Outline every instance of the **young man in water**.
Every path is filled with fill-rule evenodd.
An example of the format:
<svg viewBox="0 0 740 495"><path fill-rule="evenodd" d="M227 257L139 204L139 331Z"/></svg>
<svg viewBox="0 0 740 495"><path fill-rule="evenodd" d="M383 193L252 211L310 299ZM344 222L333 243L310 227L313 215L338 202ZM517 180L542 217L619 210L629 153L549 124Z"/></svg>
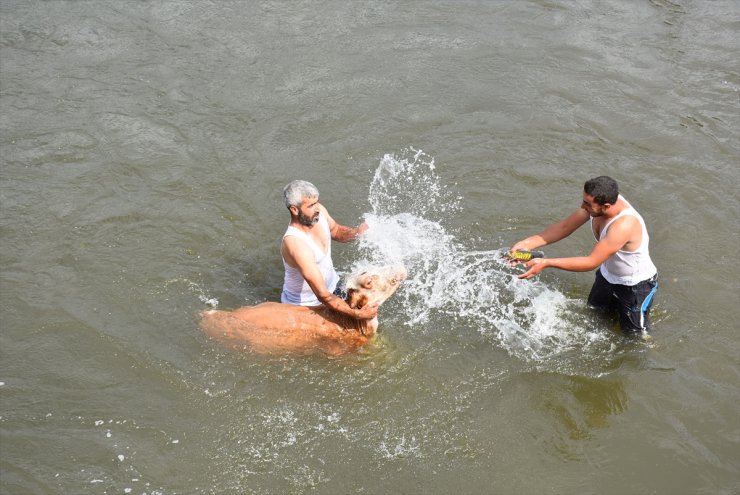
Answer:
<svg viewBox="0 0 740 495"><path fill-rule="evenodd" d="M306 306L318 306L323 305L337 312L359 319L373 319L377 314L377 304L367 306L360 309L352 309L340 296L337 286L339 278L334 268L331 256L331 241L346 242L353 241L369 227L364 223L353 229L336 223L325 208L319 202L319 191L313 184L299 179L288 184L283 191L285 204L290 213L290 223L282 239L281 252L285 269L284 282L281 297L283 303Z"/></svg>
<svg viewBox="0 0 740 495"><path fill-rule="evenodd" d="M518 277L522 279L529 279L540 273L544 268L552 267L575 272L590 271L600 266L588 299L589 305L602 309L616 309L619 315L620 325L625 334L630 335L649 331L650 326L649 313L657 286L657 270L650 257L648 248L649 238L643 218L619 193L617 182L610 177L600 176L585 182L581 207L565 219L548 227L541 232L518 242L512 246L512 251L530 250L562 240L590 220L590 225L597 242L588 256L557 258L535 258L525 263L527 271Z"/></svg>

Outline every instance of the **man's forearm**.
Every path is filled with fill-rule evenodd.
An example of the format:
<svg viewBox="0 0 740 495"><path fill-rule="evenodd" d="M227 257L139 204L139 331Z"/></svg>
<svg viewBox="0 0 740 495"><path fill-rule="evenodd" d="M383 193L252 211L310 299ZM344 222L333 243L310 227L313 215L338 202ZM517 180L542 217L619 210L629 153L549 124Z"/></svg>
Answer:
<svg viewBox="0 0 740 495"><path fill-rule="evenodd" d="M567 258L546 258L541 261L547 266L573 272L582 272L591 271L597 268L601 264L588 257L571 257Z"/></svg>
<svg viewBox="0 0 740 495"><path fill-rule="evenodd" d="M337 312L344 314L353 318L358 318L358 311L350 307L344 300L337 296L330 293L325 296L317 296L323 305Z"/></svg>
<svg viewBox="0 0 740 495"><path fill-rule="evenodd" d="M335 231L332 238L338 242L350 242L356 240L360 233L360 227L354 228L340 225L336 225Z"/></svg>
<svg viewBox="0 0 740 495"><path fill-rule="evenodd" d="M540 233L529 237L516 244L517 249L533 249L558 242L570 235L588 220L588 216L583 210L579 209L564 220L551 225L547 227Z"/></svg>
<svg viewBox="0 0 740 495"><path fill-rule="evenodd" d="M532 250L546 245L549 243L539 234L537 234L526 238L519 242L515 245L517 249L522 250L520 249Z"/></svg>

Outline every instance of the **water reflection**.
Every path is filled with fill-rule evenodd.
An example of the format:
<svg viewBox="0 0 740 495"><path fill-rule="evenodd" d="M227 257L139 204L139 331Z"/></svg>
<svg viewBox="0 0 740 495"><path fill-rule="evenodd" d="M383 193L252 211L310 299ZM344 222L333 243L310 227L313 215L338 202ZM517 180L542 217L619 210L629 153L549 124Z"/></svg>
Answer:
<svg viewBox="0 0 740 495"><path fill-rule="evenodd" d="M529 384L540 391L533 398L535 408L545 413L547 422L551 424L546 428L554 434L546 443L547 447L553 449L556 455L567 460L580 460L585 446L583 442L592 438L596 431L610 427L615 417L625 412L629 405L629 396L623 380L612 376L598 378L545 373L534 376Z"/></svg>

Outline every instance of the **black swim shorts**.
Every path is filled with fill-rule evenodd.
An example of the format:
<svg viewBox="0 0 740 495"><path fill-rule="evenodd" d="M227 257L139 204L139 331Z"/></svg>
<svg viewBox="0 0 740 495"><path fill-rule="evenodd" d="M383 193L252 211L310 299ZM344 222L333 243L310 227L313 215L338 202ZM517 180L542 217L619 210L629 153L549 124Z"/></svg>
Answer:
<svg viewBox="0 0 740 495"><path fill-rule="evenodd" d="M588 304L598 309L614 309L619 313L620 326L623 332L628 335L649 331L651 326L649 318L649 313L652 306L653 299L658 287L657 274L651 278L640 282L633 286L614 284L609 283L602 275L599 268L596 272L596 278L588 298Z"/></svg>
<svg viewBox="0 0 740 495"><path fill-rule="evenodd" d="M334 291L333 294L343 299L344 300L346 300L348 296L346 292L338 285Z"/></svg>

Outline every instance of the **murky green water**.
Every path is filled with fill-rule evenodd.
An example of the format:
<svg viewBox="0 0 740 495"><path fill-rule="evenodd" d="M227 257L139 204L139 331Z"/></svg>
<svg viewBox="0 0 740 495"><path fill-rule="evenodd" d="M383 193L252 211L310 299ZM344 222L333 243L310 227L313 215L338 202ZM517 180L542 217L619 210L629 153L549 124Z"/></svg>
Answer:
<svg viewBox="0 0 740 495"><path fill-rule="evenodd" d="M2 1L0 9L0 493L186 493L734 494L740 490L740 418L737 261L740 128L739 4L733 1L547 2L172 2ZM336 266L343 272L360 263L401 259L410 271L405 285L380 309L380 338L361 354L339 358L257 355L227 350L201 335L194 316L209 303L225 308L278 299L283 273L277 245L289 219L280 198L283 185L296 177L314 181L334 219L352 226L364 218L372 227L362 244L334 246ZM549 271L533 283L515 280L516 271L498 263L492 253L578 208L583 181L600 174L613 175L646 220L660 277L652 343L625 341L606 320L584 307L593 275ZM587 253L593 241L586 230L546 250L549 257Z"/></svg>

